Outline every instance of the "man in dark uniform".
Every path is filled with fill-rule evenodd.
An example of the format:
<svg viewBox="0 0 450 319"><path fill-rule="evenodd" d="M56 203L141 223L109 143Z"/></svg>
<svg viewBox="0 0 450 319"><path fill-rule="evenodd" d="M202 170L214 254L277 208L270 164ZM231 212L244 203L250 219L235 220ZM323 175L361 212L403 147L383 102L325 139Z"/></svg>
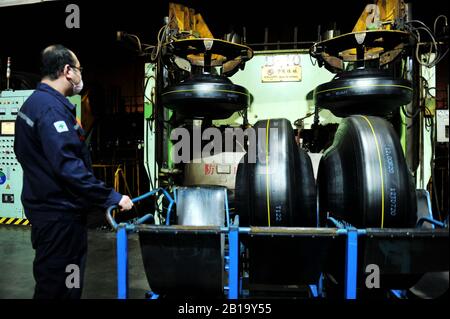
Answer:
<svg viewBox="0 0 450 319"><path fill-rule="evenodd" d="M43 78L36 90L25 102L20 110L16 123L15 148L16 156L23 169L23 180L22 201L26 215L32 225L31 232L31 241L36 254L33 265L33 271L36 282L34 298L80 298L87 251L86 211L93 206L106 208L112 205L119 205L122 211L132 209L133 204L128 196L123 196L94 177L89 153L84 141L84 133L75 116L75 106L65 97L80 93L83 85L80 64L74 53L61 45L52 45L42 51L42 72Z"/></svg>

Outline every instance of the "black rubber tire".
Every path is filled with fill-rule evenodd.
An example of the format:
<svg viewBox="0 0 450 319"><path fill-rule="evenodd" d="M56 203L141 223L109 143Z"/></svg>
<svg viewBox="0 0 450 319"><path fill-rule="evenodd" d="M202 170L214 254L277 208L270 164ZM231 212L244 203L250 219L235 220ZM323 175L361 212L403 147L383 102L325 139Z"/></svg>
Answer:
<svg viewBox="0 0 450 319"><path fill-rule="evenodd" d="M378 117L355 115L342 120L334 139L333 145L325 151L319 166L318 179L320 222L325 226L327 213L344 220L356 227L401 228L414 226L417 212L416 195L398 137L390 123L383 119Z"/></svg>
<svg viewBox="0 0 450 319"><path fill-rule="evenodd" d="M248 156L244 156L244 162L239 164L236 179L236 208L239 215L241 226L284 226L299 227L316 226L317 221L315 183L311 161L309 157L304 151L299 149L294 138L294 133L290 122L284 118L258 121L254 126L256 137L256 149L258 153L255 163L249 163ZM269 167L265 166L266 145L267 141L269 149ZM269 132L268 137L260 135L265 133L268 126Z"/></svg>
<svg viewBox="0 0 450 319"><path fill-rule="evenodd" d="M231 80L225 77L214 75L196 75L176 85L166 88L162 93L162 104L166 107L173 110L186 117L191 118L225 119L230 117L234 112L244 110L250 103L250 93L243 87L232 83Z"/></svg>
<svg viewBox="0 0 450 319"><path fill-rule="evenodd" d="M317 107L329 109L335 116L344 117L356 114L379 115L386 115L403 105L409 103L412 99L412 86L410 81L403 79L394 78L384 71L367 69L361 70L356 70L343 72L335 76L333 80L318 86L314 91L314 100Z"/></svg>
<svg viewBox="0 0 450 319"><path fill-rule="evenodd" d="M298 197L298 202L302 215L301 227L317 227L319 218L317 208L317 191L313 168L311 159L306 151L299 147L298 148L299 162L297 166L297 173L298 185L296 193Z"/></svg>
<svg viewBox="0 0 450 319"><path fill-rule="evenodd" d="M249 175L249 167L255 164L248 163L248 156L249 155L245 154L242 160L238 165L236 174L235 187L235 207L236 213L239 217L239 226L246 226L250 225L249 217L250 211L250 199L249 192L250 194Z"/></svg>

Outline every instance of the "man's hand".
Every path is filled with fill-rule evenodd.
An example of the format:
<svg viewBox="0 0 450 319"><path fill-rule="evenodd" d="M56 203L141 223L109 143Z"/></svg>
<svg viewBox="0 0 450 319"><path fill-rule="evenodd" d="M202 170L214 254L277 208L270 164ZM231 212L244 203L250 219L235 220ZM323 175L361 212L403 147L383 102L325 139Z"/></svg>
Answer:
<svg viewBox="0 0 450 319"><path fill-rule="evenodd" d="M120 211L126 211L132 209L133 205L134 205L133 203L129 197L125 195L123 195L118 205L120 207Z"/></svg>

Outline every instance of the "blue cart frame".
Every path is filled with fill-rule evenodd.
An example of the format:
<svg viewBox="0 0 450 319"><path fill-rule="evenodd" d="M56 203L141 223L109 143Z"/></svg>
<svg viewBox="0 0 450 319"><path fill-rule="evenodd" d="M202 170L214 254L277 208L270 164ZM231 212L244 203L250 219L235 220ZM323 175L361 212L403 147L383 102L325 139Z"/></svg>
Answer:
<svg viewBox="0 0 450 319"><path fill-rule="evenodd" d="M367 234L367 229L357 229L343 222L341 222L331 217L327 217L329 221L334 224L336 228L326 230L334 230L337 236L346 236L345 253L345 270L344 295L345 299L352 300L357 299L358 249L358 238ZM118 206L112 206L107 209L106 217L111 226L116 230L117 252L117 280L118 284L117 299L127 299L128 295L128 233L132 233L136 231L136 226L154 218L150 213L142 217L133 223L117 223L112 216L112 212ZM238 227L230 224L227 196L225 198L225 205L227 220L227 227L222 227L221 232L228 235L229 255L225 256L226 266L225 266L228 271L228 287L224 287L228 294L228 299L238 299L240 295L239 258L240 243L239 238L239 234L250 234L252 227ZM163 195L169 200L168 212L165 225L169 225L170 214L175 201L165 189L159 188L136 198L132 200L135 203L150 196ZM419 219L418 226L420 226L424 223L430 223L433 227L446 228L447 224L434 220L432 217ZM317 297L321 289L321 282L316 286L311 286L313 296ZM311 236L320 234L320 228L309 228ZM155 293L151 299L159 297ZM397 290L394 294L399 295Z"/></svg>

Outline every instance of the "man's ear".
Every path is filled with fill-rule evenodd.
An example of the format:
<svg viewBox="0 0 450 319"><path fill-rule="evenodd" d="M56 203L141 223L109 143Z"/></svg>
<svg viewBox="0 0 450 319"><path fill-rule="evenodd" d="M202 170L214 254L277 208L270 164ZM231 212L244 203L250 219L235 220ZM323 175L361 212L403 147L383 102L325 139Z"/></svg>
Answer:
<svg viewBox="0 0 450 319"><path fill-rule="evenodd" d="M66 77L67 76L71 68L70 68L69 64L66 64L63 69L63 73Z"/></svg>

